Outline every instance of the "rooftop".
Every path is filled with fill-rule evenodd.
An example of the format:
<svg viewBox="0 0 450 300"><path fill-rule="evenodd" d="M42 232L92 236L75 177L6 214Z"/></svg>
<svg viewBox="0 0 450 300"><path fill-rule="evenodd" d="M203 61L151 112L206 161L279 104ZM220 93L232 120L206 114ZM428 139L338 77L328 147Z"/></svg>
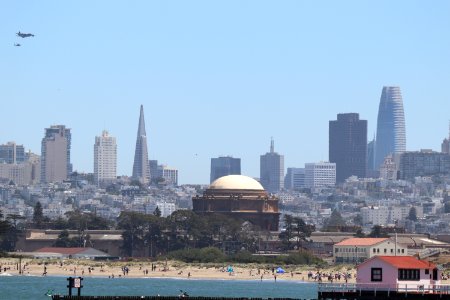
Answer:
<svg viewBox="0 0 450 300"><path fill-rule="evenodd" d="M227 175L229 176L224 176L217 179L210 185L209 189L230 190L259 190L264 191L263 186L259 182L252 178L247 176L239 175Z"/></svg>
<svg viewBox="0 0 450 300"><path fill-rule="evenodd" d="M388 238L348 238L350 239L343 240L343 241L336 244L336 246L369 246L378 244L384 241L389 240Z"/></svg>
<svg viewBox="0 0 450 300"><path fill-rule="evenodd" d="M411 256L376 256L375 258L381 259L382 260L391 265L397 267L395 268L410 269L427 269L436 268L436 265L430 262L424 260L420 260L415 257Z"/></svg>

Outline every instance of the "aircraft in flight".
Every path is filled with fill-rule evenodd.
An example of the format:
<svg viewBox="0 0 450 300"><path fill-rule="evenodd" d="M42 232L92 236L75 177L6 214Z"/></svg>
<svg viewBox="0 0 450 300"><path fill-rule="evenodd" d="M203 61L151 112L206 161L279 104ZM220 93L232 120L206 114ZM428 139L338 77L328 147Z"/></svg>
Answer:
<svg viewBox="0 0 450 300"><path fill-rule="evenodd" d="M22 45L19 43L15 43L14 46L19 47Z"/></svg>
<svg viewBox="0 0 450 300"><path fill-rule="evenodd" d="M33 37L34 37L34 34L28 33L21 33L20 30L17 34L16 32L17 36L18 36L22 38Z"/></svg>

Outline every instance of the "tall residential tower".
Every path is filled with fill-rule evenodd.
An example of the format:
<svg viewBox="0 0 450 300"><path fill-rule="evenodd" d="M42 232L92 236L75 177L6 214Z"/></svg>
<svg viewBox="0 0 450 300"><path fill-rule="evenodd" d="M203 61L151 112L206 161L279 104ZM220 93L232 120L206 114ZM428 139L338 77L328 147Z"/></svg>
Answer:
<svg viewBox="0 0 450 300"><path fill-rule="evenodd" d="M101 136L95 136L94 153L94 180L97 185L100 186L116 179L117 161L117 151L116 138L109 135L108 131L104 130Z"/></svg>
<svg viewBox="0 0 450 300"><path fill-rule="evenodd" d="M405 121L402 96L401 94L400 87L390 86L385 86L382 90L379 107L377 125L375 152L375 169L378 169L383 163L386 156L390 154L394 155L396 154L400 154L406 151L406 144Z"/></svg>
<svg viewBox="0 0 450 300"><path fill-rule="evenodd" d="M135 152L132 178L138 180L144 184L148 184L150 181L150 169L148 157L147 139L145 125L143 105L141 105L140 110L140 115L137 136Z"/></svg>
<svg viewBox="0 0 450 300"><path fill-rule="evenodd" d="M70 162L71 136L70 130L63 125L55 125L45 129L45 136L42 140L41 145L41 182L45 183L56 182L61 182L67 179L68 175L72 172L72 166Z"/></svg>

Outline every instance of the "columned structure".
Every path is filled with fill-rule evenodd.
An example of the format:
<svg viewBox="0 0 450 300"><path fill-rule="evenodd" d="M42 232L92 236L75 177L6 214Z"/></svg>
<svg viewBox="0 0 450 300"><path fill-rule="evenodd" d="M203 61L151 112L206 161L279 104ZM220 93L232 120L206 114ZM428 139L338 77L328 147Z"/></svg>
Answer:
<svg viewBox="0 0 450 300"><path fill-rule="evenodd" d="M228 175L220 178L214 181L209 188L205 190L202 196L197 196L193 197L193 211L200 214L220 214L244 221L248 221L262 229L273 231L278 231L279 221L278 202L278 198L274 196L270 196L258 182L250 177L239 175Z"/></svg>

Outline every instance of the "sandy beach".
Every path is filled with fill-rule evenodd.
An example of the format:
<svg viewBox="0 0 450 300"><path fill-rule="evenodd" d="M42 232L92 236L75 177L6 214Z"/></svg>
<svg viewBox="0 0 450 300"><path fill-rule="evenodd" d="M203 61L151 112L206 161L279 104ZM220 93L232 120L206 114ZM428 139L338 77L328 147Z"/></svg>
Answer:
<svg viewBox="0 0 450 300"><path fill-rule="evenodd" d="M141 278L149 277L160 278L208 279L251 280L281 280L314 281L314 279L307 277L309 272L315 274L318 272L329 274L344 273L350 273L351 277L346 280L350 283L355 281L355 270L351 269L347 266L338 266L325 269L317 269L312 266L280 266L284 269L285 273L273 273L278 266L272 266L252 264L239 264L231 266L233 271L229 273L229 265L225 264L189 264L171 261L167 262L131 261L133 262L102 262L86 260L53 260L31 259L22 259L22 275L45 276L70 276L124 278L122 277ZM15 258L4 258L0 260L0 265L2 269L0 275L19 275L19 259ZM342 276L338 282L346 282Z"/></svg>

